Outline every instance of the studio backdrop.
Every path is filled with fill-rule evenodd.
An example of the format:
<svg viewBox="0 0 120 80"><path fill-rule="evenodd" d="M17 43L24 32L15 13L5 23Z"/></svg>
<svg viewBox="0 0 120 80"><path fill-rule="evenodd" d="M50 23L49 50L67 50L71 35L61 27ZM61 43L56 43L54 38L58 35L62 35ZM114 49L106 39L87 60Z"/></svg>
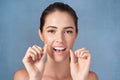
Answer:
<svg viewBox="0 0 120 80"><path fill-rule="evenodd" d="M15 71L19 69L24 67L22 60L25 54L28 47L33 45L36 44L40 46L44 46L38 35L38 29L40 24L39 21L40 16L42 12L49 4L57 1L66 3L70 5L76 12L79 18L78 23L79 30L79 34L75 44L74 46L74 50L78 49L79 48L86 48L91 52L92 58L90 69L91 70L97 73L99 80L120 80L120 28L120 0L0 0L0 80L13 80L13 76Z"/></svg>

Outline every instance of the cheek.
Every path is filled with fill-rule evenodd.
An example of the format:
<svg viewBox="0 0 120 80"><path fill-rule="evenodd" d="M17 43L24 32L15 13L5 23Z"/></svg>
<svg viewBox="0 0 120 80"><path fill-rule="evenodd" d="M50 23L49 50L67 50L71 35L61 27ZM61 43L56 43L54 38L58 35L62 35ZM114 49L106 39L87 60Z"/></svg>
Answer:
<svg viewBox="0 0 120 80"><path fill-rule="evenodd" d="M67 45L71 47L73 47L75 41L75 37L69 37L69 39L68 37L66 41L68 44Z"/></svg>
<svg viewBox="0 0 120 80"><path fill-rule="evenodd" d="M47 36L46 36L44 40L46 44L50 44L48 45L52 44L52 43L54 39L53 37Z"/></svg>

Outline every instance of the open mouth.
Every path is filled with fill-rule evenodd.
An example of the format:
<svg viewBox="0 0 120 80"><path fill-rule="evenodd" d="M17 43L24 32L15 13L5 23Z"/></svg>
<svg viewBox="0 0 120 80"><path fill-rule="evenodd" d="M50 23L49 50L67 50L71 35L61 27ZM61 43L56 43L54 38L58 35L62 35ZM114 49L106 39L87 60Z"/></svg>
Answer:
<svg viewBox="0 0 120 80"><path fill-rule="evenodd" d="M67 49L65 48L60 47L56 47L52 49L55 51L65 51Z"/></svg>

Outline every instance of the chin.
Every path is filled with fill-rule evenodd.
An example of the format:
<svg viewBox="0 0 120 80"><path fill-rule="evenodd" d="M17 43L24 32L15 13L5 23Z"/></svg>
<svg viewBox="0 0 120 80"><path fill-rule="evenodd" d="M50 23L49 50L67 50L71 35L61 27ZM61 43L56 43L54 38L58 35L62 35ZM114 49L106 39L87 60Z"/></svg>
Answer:
<svg viewBox="0 0 120 80"><path fill-rule="evenodd" d="M58 63L63 62L68 60L69 62L69 56L67 55L65 56L56 56L54 59L54 61Z"/></svg>

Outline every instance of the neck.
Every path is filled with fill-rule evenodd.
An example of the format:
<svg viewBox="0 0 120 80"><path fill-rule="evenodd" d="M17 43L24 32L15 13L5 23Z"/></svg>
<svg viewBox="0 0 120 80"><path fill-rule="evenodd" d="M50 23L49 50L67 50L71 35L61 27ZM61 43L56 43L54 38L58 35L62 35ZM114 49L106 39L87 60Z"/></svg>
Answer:
<svg viewBox="0 0 120 80"><path fill-rule="evenodd" d="M61 62L56 62L52 60L48 60L45 65L45 72L44 73L53 77L60 78L58 79L63 78L71 77L70 76L70 63L69 58ZM49 75L48 73L49 71Z"/></svg>

